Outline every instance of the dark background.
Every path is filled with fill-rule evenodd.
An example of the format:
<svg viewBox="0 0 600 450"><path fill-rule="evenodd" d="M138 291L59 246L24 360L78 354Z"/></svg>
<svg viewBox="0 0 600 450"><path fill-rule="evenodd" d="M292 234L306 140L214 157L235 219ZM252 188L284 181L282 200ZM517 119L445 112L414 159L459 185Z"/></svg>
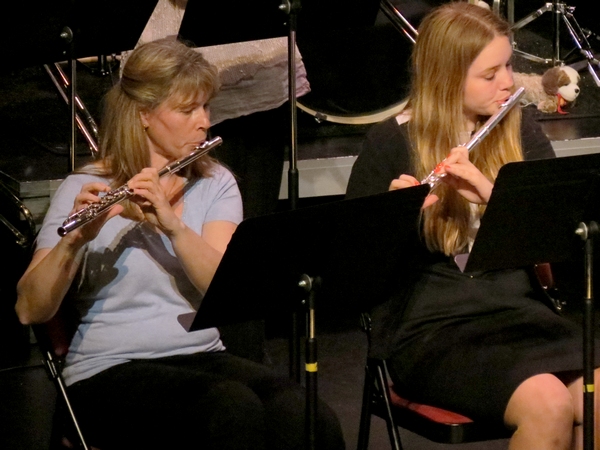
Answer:
<svg viewBox="0 0 600 450"><path fill-rule="evenodd" d="M64 20L55 18L68 1L39 1L15 3L14 15L3 14L0 28L0 140L0 173L2 181L13 187L41 180L62 179L68 172L69 110L41 65L63 55L62 43L56 35ZM297 38L313 91L301 100L321 111L358 116L402 101L408 89L408 57L412 45L379 16L375 20L372 10L373 0L361 3L362 13L357 17L353 9L340 9L340 2L305 0L305 21L300 20ZM4 425L0 445L4 449L46 449L54 405L54 391L44 372L36 346L30 344L28 331L17 324L13 317L14 286L30 255L3 240L2 251L6 268L0 283L0 338L5 343L0 350L0 417ZM285 105L275 110L225 122L212 130L224 138L223 157L238 176L249 214L260 214L287 206L277 201L278 182L289 139L288 109ZM349 449L355 446L358 423L366 342L358 327L358 319L351 310L319 305L317 319L319 342L319 391L339 415ZM140 0L106 2L75 2L91 6L84 16L96 36L81 43L82 54L132 49L156 1ZM563 139L600 136L600 91L584 66L581 71L581 94L567 115L538 113L538 118L545 131ZM298 113L300 157L340 156L337 152L345 147L357 148L371 125L342 125L317 121L308 114ZM102 96L118 78L118 65L82 62L77 65L78 92L93 117L99 122ZM546 58L552 55L551 13L546 13L515 35L518 48ZM557 268L562 293L570 298L570 311L576 318L580 310L582 263L575 261ZM285 372L287 368L287 342L283 336L289 325L282 320L279 326L271 326L266 346L271 364ZM598 19L593 2L578 0L568 4L576 6L575 16L581 26L589 28L591 45L598 51ZM424 13L441 1L394 0L415 26ZM371 449L389 448L384 425L374 422ZM407 448L434 450L448 447L434 444L404 432ZM515 0L516 20L544 5L543 1ZM515 71L542 73L549 67L515 57ZM450 447L454 449L498 449L507 447L503 440L489 443ZM565 55L575 47L562 26L560 42ZM89 149L79 135L77 149L79 161L89 158ZM582 58L576 51L567 62L578 64ZM258 187L247 184L249 180L258 181ZM8 213L3 201L1 213Z"/></svg>

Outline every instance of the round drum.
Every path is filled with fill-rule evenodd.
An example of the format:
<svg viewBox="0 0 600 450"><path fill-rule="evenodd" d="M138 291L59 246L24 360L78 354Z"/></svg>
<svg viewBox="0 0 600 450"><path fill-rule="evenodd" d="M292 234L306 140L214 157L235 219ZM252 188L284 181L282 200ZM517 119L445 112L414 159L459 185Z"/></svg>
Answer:
<svg viewBox="0 0 600 450"><path fill-rule="evenodd" d="M409 60L413 44L406 36L402 34L388 17L380 11L379 1L369 0L339 1L303 0L302 9L298 15L298 23L296 39L306 70L311 92L297 99L297 104L300 109L313 115L318 120L349 124L366 124L380 121L399 113L404 106L409 84Z"/></svg>

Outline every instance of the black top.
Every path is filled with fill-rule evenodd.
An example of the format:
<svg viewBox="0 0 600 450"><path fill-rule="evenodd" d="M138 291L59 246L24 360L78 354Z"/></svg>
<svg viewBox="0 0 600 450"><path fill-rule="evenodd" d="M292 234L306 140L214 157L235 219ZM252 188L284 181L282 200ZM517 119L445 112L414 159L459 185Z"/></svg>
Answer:
<svg viewBox="0 0 600 450"><path fill-rule="evenodd" d="M556 313L547 303L547 299L530 269L520 268L464 274L459 270L453 259L438 253L432 254L422 245L416 253L397 259L411 262L398 267L398 276L390 292L389 300L372 311L373 322L371 356L388 359L388 367L395 386L409 399L450 409L473 418L502 422L505 409L511 395L524 380L536 374L578 370L582 368L582 338L580 326ZM389 183L403 173L412 173L406 124L399 125L393 118L372 127L352 171L347 192L348 197L366 196L388 190ZM523 112L522 143L526 160L554 157L552 145L528 112Z"/></svg>
<svg viewBox="0 0 600 450"><path fill-rule="evenodd" d="M402 174L414 174L410 161L410 153L407 123L398 124L395 117L382 122L373 125L367 134L361 151L353 167L346 194L346 198L352 198L371 195L387 191L391 181ZM522 136L522 146L524 153L524 159L528 160L548 158L555 156L552 146L539 125L533 118L532 111L526 108L523 111Z"/></svg>

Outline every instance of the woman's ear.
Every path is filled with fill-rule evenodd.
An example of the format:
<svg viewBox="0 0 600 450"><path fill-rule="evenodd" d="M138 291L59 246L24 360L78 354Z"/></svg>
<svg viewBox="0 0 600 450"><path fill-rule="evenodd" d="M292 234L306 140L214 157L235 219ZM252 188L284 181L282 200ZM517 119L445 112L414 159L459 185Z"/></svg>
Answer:
<svg viewBox="0 0 600 450"><path fill-rule="evenodd" d="M140 120L142 125L144 129L146 129L150 126L149 125L147 118L147 111L140 111Z"/></svg>

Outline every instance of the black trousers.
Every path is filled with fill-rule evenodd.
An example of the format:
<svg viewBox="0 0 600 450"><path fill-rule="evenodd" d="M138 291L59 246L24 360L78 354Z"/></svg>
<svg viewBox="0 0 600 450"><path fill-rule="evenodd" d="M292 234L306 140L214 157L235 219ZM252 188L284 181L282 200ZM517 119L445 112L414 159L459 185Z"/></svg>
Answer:
<svg viewBox="0 0 600 450"><path fill-rule="evenodd" d="M181 448L230 450L253 449L290 450L305 448L305 391L293 381L278 375L266 366L222 352L187 355L149 360L138 360L116 366L68 387L84 433L91 444L103 450L143 448L150 449L177 449ZM340 425L335 413L323 402L318 403L317 445L319 449L345 449Z"/></svg>

